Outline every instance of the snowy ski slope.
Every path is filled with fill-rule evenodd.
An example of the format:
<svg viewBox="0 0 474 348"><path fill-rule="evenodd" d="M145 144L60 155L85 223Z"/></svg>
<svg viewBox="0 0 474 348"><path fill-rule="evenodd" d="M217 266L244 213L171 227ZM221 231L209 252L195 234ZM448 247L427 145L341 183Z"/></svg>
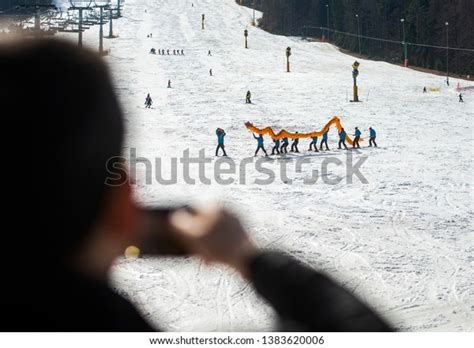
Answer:
<svg viewBox="0 0 474 348"><path fill-rule="evenodd" d="M216 141L214 131L218 126L227 130L226 150L236 163L252 155L257 144L244 126L244 121L252 121L255 125L303 131L319 129L333 116L338 115L350 135L357 125L367 138L368 127L373 126L378 132L379 149L364 148L352 152L354 162L367 155L361 171L369 183L365 184L355 177L353 183L304 185L303 180L329 156L346 161L346 151L337 151L335 130L330 131L330 153L308 154L309 141L300 141L302 154L264 163L266 167L278 170L280 163L288 164L288 176L295 181L290 185L277 178L271 185L256 185L254 178L266 178L250 165L246 166L247 184L218 185L214 179L210 185L187 185L181 177L175 185L146 184L143 166L137 166L137 198L144 203L162 205L186 201L200 202L217 201L232 208L243 217L253 238L263 247L282 249L311 265L330 273L349 289L370 303L403 331L474 330L473 157L474 94L465 94L465 104L458 103L455 78L446 88L443 78L380 62L361 60L359 83L361 104L349 103L353 57L341 53L330 44L306 42L298 38L276 36L250 26L251 10L237 6L233 0L126 0L123 19L113 23L120 38L104 42L112 52L106 59L110 64L126 114L128 130L126 156L133 147L139 157L162 158L164 178L169 177L172 157L180 158L186 148L195 156L201 148L212 158ZM118 261L113 273L113 280L120 292L137 304L150 321L167 330L272 330L274 313L236 273L221 266L208 267L192 259L161 258ZM155 56L148 53L152 49L184 49L185 56ZM285 73L285 49L292 46L292 73ZM85 33L85 42L97 48L96 32L91 29ZM329 176L345 175L345 167L330 165ZM147 92L154 98L154 109L144 109L143 104ZM299 174L294 167L298 156L308 160ZM254 105L244 104L245 91L252 91ZM249 50L244 49L243 29L249 29ZM441 88L439 92L421 94L423 87ZM206 175L212 179L214 157L212 164L206 164ZM201 16L206 14L206 29L201 31ZM194 164L190 175L197 177L197 168ZM266 148L271 150L271 142L266 138ZM166 89L168 78L174 88Z"/></svg>

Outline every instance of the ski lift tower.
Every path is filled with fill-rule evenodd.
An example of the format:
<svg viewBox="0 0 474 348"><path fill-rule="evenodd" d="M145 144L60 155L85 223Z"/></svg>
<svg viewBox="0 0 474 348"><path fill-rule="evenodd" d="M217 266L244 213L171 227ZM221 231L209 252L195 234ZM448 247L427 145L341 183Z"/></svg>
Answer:
<svg viewBox="0 0 474 348"><path fill-rule="evenodd" d="M71 5L70 10L77 11L78 11L79 15L78 24L78 45L79 47L83 47L82 37L83 27L83 12L85 11L92 10L92 0L85 1L83 0L69 0L69 1Z"/></svg>
<svg viewBox="0 0 474 348"><path fill-rule="evenodd" d="M120 0L116 0L115 5L114 7L113 2L114 1L110 1L108 10L109 12L109 35L105 37L111 39L119 37L116 35L114 35L113 30L113 20L115 19L119 19L121 16L121 2Z"/></svg>
<svg viewBox="0 0 474 348"><path fill-rule="evenodd" d="M104 10L109 10L110 8L110 0L106 0L108 1L94 1L94 8L98 8L99 10L99 52L100 56L105 54L103 47L103 25L107 23L104 19Z"/></svg>
<svg viewBox="0 0 474 348"><path fill-rule="evenodd" d="M122 15L121 14L121 0L117 0L117 16L119 19Z"/></svg>

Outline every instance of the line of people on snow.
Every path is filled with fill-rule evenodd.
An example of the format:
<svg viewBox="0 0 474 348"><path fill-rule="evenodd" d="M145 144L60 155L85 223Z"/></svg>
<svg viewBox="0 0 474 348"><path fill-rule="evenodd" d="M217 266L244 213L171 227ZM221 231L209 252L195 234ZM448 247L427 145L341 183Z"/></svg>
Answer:
<svg viewBox="0 0 474 348"><path fill-rule="evenodd" d="M155 48L151 48L150 50L150 54L167 55L175 55L184 56L184 49L173 49L172 51L169 49L160 49L156 50Z"/></svg>
<svg viewBox="0 0 474 348"><path fill-rule="evenodd" d="M309 138L311 139L308 151L312 151L316 152L323 151L323 144L328 152L329 151L328 138L329 129L323 134L318 150L318 138L317 136ZM273 138L273 145L271 155L288 154L289 138L285 137L280 140L280 139ZM226 133L222 128L217 128L216 132L217 140L217 147L215 153L217 157L220 149L223 151L223 156L227 156L225 149L224 140ZM269 156L264 145L264 138L262 134L257 135L253 133L252 134L255 140L257 140L257 146L254 157L256 156L261 149L266 156ZM338 143L338 149L342 149L343 147L347 150L349 150L345 142L346 141L347 133L344 128L342 128L338 133L339 142ZM359 144L362 133L357 126L355 127L355 131L353 135L354 136L352 148L360 148L360 144ZM376 138L376 130L369 126L369 147L377 147ZM299 146L299 138L294 138L291 145L290 152L299 153L298 144Z"/></svg>

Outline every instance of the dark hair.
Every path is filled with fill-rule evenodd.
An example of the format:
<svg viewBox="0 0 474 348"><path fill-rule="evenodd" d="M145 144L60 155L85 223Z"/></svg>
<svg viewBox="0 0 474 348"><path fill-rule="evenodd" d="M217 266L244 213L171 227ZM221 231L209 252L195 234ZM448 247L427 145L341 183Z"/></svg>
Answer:
<svg viewBox="0 0 474 348"><path fill-rule="evenodd" d="M25 227L21 232L21 250L29 253L27 257L34 257L41 253L41 260L64 262L70 255L78 250L91 232L103 209L107 188L105 184L107 173L106 163L110 158L120 155L123 141L123 118L106 66L100 57L85 49L80 49L71 43L57 40L28 40L0 44L0 74L2 78L0 91L6 102L2 107L15 112L11 116L14 128L9 131L23 135L27 126L31 127L29 138L32 144L19 169L26 175L28 193L25 206L30 208L35 229ZM21 213L21 206L13 209Z"/></svg>

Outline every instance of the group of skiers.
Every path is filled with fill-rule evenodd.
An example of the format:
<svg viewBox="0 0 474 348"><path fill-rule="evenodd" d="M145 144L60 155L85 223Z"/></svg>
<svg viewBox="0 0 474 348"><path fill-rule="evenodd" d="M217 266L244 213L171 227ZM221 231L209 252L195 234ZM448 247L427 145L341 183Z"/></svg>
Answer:
<svg viewBox="0 0 474 348"><path fill-rule="evenodd" d="M150 50L150 54L167 55L177 55L184 56L184 49L173 49L172 51L169 49L160 49L156 50L156 48L151 48ZM211 50L208 50L208 56L212 56Z"/></svg>
<svg viewBox="0 0 474 348"><path fill-rule="evenodd" d="M165 50L163 49L159 49L158 52L155 48L151 48L150 50L150 54L155 54L164 55L171 55L171 50L169 49ZM151 108L153 102L151 97L149 93L145 99L145 108ZM177 55L184 56L184 49L180 49L182 50L173 50L172 53L173 55ZM248 91L247 94L247 99L249 103L251 103L250 98L250 91ZM171 85L171 80L168 80L167 88L172 88ZM212 67L209 71L209 75L213 77L213 72ZM151 39L152 35L152 33L146 36ZM212 56L211 52L209 49L208 54L210 56Z"/></svg>
<svg viewBox="0 0 474 348"><path fill-rule="evenodd" d="M325 149L329 152L328 141L328 136L329 128L323 134L318 151L318 136L311 137L311 140L308 151L312 151L316 152L323 151L323 145L325 145ZM274 144L271 155L288 154L289 138L285 137L281 139L272 138ZM216 156L218 156L219 149L223 150L223 155L227 156L225 149L224 140L226 134L224 130L220 128L216 129L217 141ZM257 146L254 157L256 156L261 149L266 157L268 154L264 145L264 139L262 134L257 135L252 134L255 140L257 140ZM348 149L346 142L347 134L343 127L338 133L339 140L338 145L338 149L342 149L343 146L347 151ZM369 126L369 147L377 147L376 138L376 130ZM355 127L354 138L352 148L360 148L359 140L362 134L358 127ZM299 142L299 138L294 138L291 145L290 152L300 153L298 146Z"/></svg>
<svg viewBox="0 0 474 348"><path fill-rule="evenodd" d="M164 50L166 49L160 49L156 50L155 48L151 48L150 50L150 54L167 55L171 55L171 51L170 49ZM173 49L172 54L173 55L177 55L184 56L184 49L178 50L180 49Z"/></svg>

